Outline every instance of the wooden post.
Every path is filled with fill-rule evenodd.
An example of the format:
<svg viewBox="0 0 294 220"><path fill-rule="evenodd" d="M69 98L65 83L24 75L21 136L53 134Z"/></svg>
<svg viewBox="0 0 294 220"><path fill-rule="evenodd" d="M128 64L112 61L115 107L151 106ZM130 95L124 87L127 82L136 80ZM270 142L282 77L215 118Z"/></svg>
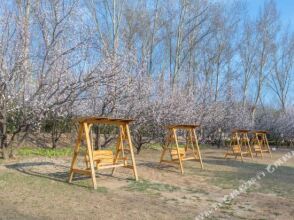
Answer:
<svg viewBox="0 0 294 220"><path fill-rule="evenodd" d="M197 150L198 155L202 170L204 168L201 155L200 150L198 143L198 140L197 135L195 129L193 129L194 136Z"/></svg>
<svg viewBox="0 0 294 220"><path fill-rule="evenodd" d="M85 136L86 136L87 147L89 159L91 173L91 177L92 179L94 189L97 189L96 177L95 172L93 157L93 154L91 141L89 133L90 132L88 126L88 124L86 123L84 123Z"/></svg>
<svg viewBox="0 0 294 220"><path fill-rule="evenodd" d="M77 157L79 152L81 141L83 133L83 128L82 124L79 123L78 136L76 140L76 142L73 154L73 158L72 160L70 169L68 182L71 183L72 181L73 175L73 173L74 175L73 170L76 164Z"/></svg>
<svg viewBox="0 0 294 220"><path fill-rule="evenodd" d="M138 181L138 177L136 165L134 154L133 150L133 146L132 144L130 132L128 124L123 125L125 126L126 136L127 134L127 139L129 146L130 149L132 162L134 175L135 176L135 180Z"/></svg>
<svg viewBox="0 0 294 220"><path fill-rule="evenodd" d="M165 139L165 144L164 142L163 148L160 159L160 163L162 163L164 159L164 156L166 152L168 149L168 147L170 143L171 137L172 139L172 134L170 130L168 128L168 132Z"/></svg>
<svg viewBox="0 0 294 220"><path fill-rule="evenodd" d="M247 145L247 149L248 149L250 153L251 159L253 159L253 156L251 148L249 139L248 134L249 133L246 133L244 134L245 138L244 136L245 140L245 145Z"/></svg>
<svg viewBox="0 0 294 220"><path fill-rule="evenodd" d="M265 143L271 158L272 158L271 149L270 149L267 137L267 136L265 132L264 137Z"/></svg>
<svg viewBox="0 0 294 220"><path fill-rule="evenodd" d="M183 166L182 161L181 155L180 154L178 142L177 137L176 130L174 127L172 130L174 139L176 146L176 147L178 158L180 169L182 174L184 174Z"/></svg>

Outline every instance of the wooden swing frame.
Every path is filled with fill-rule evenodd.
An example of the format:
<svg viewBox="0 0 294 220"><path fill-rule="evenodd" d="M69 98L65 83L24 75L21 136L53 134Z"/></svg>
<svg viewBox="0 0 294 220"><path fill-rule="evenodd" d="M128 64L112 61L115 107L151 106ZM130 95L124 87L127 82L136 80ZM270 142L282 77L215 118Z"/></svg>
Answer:
<svg viewBox="0 0 294 220"><path fill-rule="evenodd" d="M116 167L122 167L132 169L136 182L138 179L137 171L132 143L130 134L129 123L134 120L128 119L123 119L100 117L82 117L75 119L79 126L78 132L72 160L70 169L68 182L71 183L75 173L92 176L91 177L94 189L97 189L97 186L95 170L98 170L112 168L112 176L114 173ZM108 150L100 150L94 151L92 142L91 137L91 127L95 124L113 125L119 127L119 132L116 145L116 150L113 159L110 154L106 152ZM77 168L77 161L81 146L81 142L86 139L86 149L87 149L85 157L86 169ZM131 156L131 164L128 164L128 159L125 155L126 152L129 152ZM100 159L99 160L99 156L103 156L107 159ZM127 142L128 148L126 146L123 142ZM94 160L97 155L98 159ZM118 161L122 159L122 163Z"/></svg>
<svg viewBox="0 0 294 220"><path fill-rule="evenodd" d="M229 156L234 156L236 161L239 155L240 157L242 162L244 162L244 157L246 157L250 156L252 160L253 159L253 155L251 150L250 141L248 134L250 130L238 129L234 129L231 134L231 138L230 145L227 152L226 151L225 158L226 158Z"/></svg>
<svg viewBox="0 0 294 220"><path fill-rule="evenodd" d="M270 149L267 137L268 132L267 131L259 130L253 130L255 131L251 131L251 132L254 136L251 141L251 144L253 148L253 153L257 153L256 154L257 157L259 153L261 156L262 159L264 153L269 153L271 158L272 158L271 149Z"/></svg>
<svg viewBox="0 0 294 220"><path fill-rule="evenodd" d="M177 164L181 170L181 174L184 174L183 162L185 161L192 160L200 161L201 169L204 169L200 150L198 143L197 135L195 129L200 126L198 125L169 125L171 126L167 126L168 131L163 148L160 159L160 163L164 163L162 162L168 163ZM186 133L186 143L185 148L180 148L178 143L177 130L184 130ZM165 154L168 150L170 154L170 160L168 160L164 159ZM192 149L192 157L186 157L186 153L188 152L188 149Z"/></svg>

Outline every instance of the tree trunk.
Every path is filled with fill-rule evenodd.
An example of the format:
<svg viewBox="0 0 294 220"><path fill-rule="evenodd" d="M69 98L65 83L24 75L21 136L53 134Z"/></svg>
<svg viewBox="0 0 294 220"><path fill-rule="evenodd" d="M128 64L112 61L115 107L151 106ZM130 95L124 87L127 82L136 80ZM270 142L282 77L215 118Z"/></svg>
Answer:
<svg viewBox="0 0 294 220"><path fill-rule="evenodd" d="M3 97L1 105L2 104L1 108L2 108L0 112L0 130L1 142L2 156L5 160L6 159L8 158L7 147L8 149L7 136L7 111L6 107L5 98L4 98ZM5 97L5 95L3 96Z"/></svg>

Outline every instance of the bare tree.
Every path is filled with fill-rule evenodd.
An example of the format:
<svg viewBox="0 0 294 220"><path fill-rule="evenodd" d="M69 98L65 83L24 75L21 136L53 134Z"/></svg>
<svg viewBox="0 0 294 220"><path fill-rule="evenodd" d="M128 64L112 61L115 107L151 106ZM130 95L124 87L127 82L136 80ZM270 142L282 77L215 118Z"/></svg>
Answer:
<svg viewBox="0 0 294 220"><path fill-rule="evenodd" d="M255 93L253 98L252 109L252 124L254 124L257 105L261 100L264 85L266 80L268 76L272 70L273 66L271 55L273 52L274 44L274 40L276 36L280 24L278 22L278 15L275 3L272 1L265 4L264 9L261 13L259 18L258 18L256 26L257 30L257 34L256 38L258 42L257 46L254 69L254 76L253 80L255 84Z"/></svg>
<svg viewBox="0 0 294 220"><path fill-rule="evenodd" d="M294 48L293 39L294 41L293 35L289 36L290 35L286 32L277 43L273 56L273 60L274 64L273 70L269 77L270 84L269 82L270 87L274 92L277 96L280 103L281 110L285 113L287 108L287 104L289 91L292 81L293 77L292 76L294 56Z"/></svg>

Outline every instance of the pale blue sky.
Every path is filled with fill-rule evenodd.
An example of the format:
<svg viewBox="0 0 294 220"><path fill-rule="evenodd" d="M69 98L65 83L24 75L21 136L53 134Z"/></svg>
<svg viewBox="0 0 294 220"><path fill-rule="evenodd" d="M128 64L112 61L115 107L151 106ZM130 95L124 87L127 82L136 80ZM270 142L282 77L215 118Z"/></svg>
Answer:
<svg viewBox="0 0 294 220"><path fill-rule="evenodd" d="M276 3L277 9L279 13L281 22L284 27L287 26L293 33L294 31L294 0L272 0ZM220 2L228 4L230 4L236 1L245 2L247 3L248 8L247 8L249 15L253 17L257 16L260 11L266 2L268 2L271 0L212 0L210 1ZM293 84L292 84L289 89L289 95L288 100L289 104L293 105L294 104L293 99L294 101L294 91ZM275 103L278 104L276 101L277 100L275 95L271 95L266 99L265 99L267 103L271 103L271 106L275 106ZM265 89L265 97L267 97L266 93L271 93L271 91L267 89Z"/></svg>
<svg viewBox="0 0 294 220"><path fill-rule="evenodd" d="M291 27L294 31L294 0L274 0L277 6L277 8L280 14L280 17L284 25L291 24ZM235 1L247 2L248 6L248 10L251 15L256 16L258 13L260 9L264 4L266 2L271 0L211 0L211 1L228 3L229 4Z"/></svg>
<svg viewBox="0 0 294 220"><path fill-rule="evenodd" d="M291 28L294 29L294 0L275 0L278 10L280 14L280 17L284 25L291 23ZM261 8L266 0L247 0L250 12L254 15L255 15L259 12L260 6Z"/></svg>

